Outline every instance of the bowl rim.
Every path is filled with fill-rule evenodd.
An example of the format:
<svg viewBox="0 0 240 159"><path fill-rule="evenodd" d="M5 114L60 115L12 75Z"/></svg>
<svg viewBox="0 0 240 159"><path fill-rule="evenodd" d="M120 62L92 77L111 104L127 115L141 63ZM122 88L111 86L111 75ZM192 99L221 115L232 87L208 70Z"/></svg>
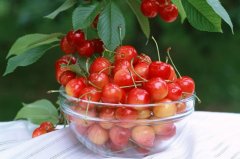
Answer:
<svg viewBox="0 0 240 159"><path fill-rule="evenodd" d="M69 100L73 101L86 103L99 105L103 106L107 106L124 107L122 106L127 107L151 107L158 106L160 104L170 104L183 103L188 102L194 100L195 100L195 92L190 96L186 98L181 99L176 101L166 102L161 102L146 104L132 104L116 103L107 103L97 102L85 100L78 98L70 96L66 94L64 88L62 87L60 87L59 91L60 95L67 99L71 99Z"/></svg>

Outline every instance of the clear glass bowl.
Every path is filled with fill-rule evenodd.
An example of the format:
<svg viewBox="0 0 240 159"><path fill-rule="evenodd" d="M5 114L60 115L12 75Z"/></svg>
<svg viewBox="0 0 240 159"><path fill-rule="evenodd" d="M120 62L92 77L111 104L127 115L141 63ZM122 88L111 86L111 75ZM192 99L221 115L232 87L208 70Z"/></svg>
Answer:
<svg viewBox="0 0 240 159"><path fill-rule="evenodd" d="M114 104L95 102L91 102L68 96L61 88L59 99L61 109L69 123L70 127L73 131L80 142L92 151L105 157L141 158L145 156L161 152L168 148L179 136L184 128L189 115L194 111L195 101L194 95L178 101L153 104L143 105ZM123 119L119 120L115 118L101 118L100 111L105 108L110 108L115 110L121 107L137 109L139 113L141 110L147 108L149 113L141 113L142 117L147 117L146 119L128 120ZM172 115L169 115L168 107L176 107L175 111L177 112ZM163 114L158 117L155 116L154 111L159 111Z"/></svg>

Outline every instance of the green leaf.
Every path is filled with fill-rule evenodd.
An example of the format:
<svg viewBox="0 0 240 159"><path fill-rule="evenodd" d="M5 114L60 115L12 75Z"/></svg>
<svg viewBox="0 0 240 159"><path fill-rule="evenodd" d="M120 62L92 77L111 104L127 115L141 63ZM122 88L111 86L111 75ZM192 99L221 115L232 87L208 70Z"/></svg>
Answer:
<svg viewBox="0 0 240 159"><path fill-rule="evenodd" d="M178 9L178 11L180 15L181 19L182 24L186 18L186 13L184 9L182 4L182 0L172 0L172 3L176 5Z"/></svg>
<svg viewBox="0 0 240 159"><path fill-rule="evenodd" d="M21 54L13 57L9 58L7 65L7 67L3 76L4 76L14 71L17 67L22 66L27 66L35 62L49 49L58 45L48 44L47 45L43 45L33 48L32 48Z"/></svg>
<svg viewBox="0 0 240 159"><path fill-rule="evenodd" d="M16 40L16 41L12 46L8 53L7 58L11 56L12 55L19 55L25 52L30 49L38 46L52 43L60 40L59 37L60 37L64 34L59 33L45 34L41 34L35 33L37 34L30 34L23 36Z"/></svg>
<svg viewBox="0 0 240 159"><path fill-rule="evenodd" d="M202 31L215 32L222 32L221 25L221 20L220 16L216 14L214 10L209 5L205 0L183 0L182 3L184 8L186 12L187 18L190 24L197 29Z"/></svg>
<svg viewBox="0 0 240 159"><path fill-rule="evenodd" d="M150 26L148 18L144 16L140 10L140 4L142 3L136 0L127 0L128 4L133 11L136 16L141 28L143 32L147 38L148 40L150 36Z"/></svg>
<svg viewBox="0 0 240 159"><path fill-rule="evenodd" d="M115 56L114 52L108 50L104 50L103 54L102 52L102 57L106 58L107 59L112 63L114 62L114 54Z"/></svg>
<svg viewBox="0 0 240 159"><path fill-rule="evenodd" d="M224 8L219 1L220 0L207 0L207 2L218 15L229 25L232 31L232 33L234 33L233 29L233 25L231 20L227 12Z"/></svg>
<svg viewBox="0 0 240 159"><path fill-rule="evenodd" d="M125 21L124 17L122 13L115 3L111 2L107 4L107 5L101 13L99 17L98 27L97 25L97 27L99 36L103 41L105 45L106 48L110 50L114 50L116 47L120 45L122 40L125 36ZM120 29L121 31L121 37L120 34Z"/></svg>
<svg viewBox="0 0 240 159"><path fill-rule="evenodd" d="M15 120L20 119L26 119L36 124L40 124L45 121L49 121L53 123L53 124L57 124L58 122L58 112L54 105L49 101L45 99L40 99L42 100L39 100L29 104L24 104L23 102L23 107L20 109L15 118Z"/></svg>
<svg viewBox="0 0 240 159"><path fill-rule="evenodd" d="M45 16L45 18L54 19L59 13L64 11L70 8L76 4L74 3L78 3L77 2L76 0L66 0L61 6L51 13L49 15Z"/></svg>
<svg viewBox="0 0 240 159"><path fill-rule="evenodd" d="M94 21L95 17L99 14L102 9L103 5L103 2L99 3L100 2L94 2L96 3L92 3L89 5L85 5L83 4L78 6L74 11L72 17L73 26L74 30L80 29L84 29L90 26L93 21Z"/></svg>

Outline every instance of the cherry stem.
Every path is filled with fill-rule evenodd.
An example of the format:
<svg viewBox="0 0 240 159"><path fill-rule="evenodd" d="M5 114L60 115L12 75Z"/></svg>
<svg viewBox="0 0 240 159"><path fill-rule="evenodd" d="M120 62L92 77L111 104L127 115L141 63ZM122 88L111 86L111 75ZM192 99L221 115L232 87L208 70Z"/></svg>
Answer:
<svg viewBox="0 0 240 159"><path fill-rule="evenodd" d="M148 80L144 81L135 81L135 83L141 83L148 82Z"/></svg>
<svg viewBox="0 0 240 159"><path fill-rule="evenodd" d="M97 86L90 81L88 81L89 84L98 89L101 90L101 88Z"/></svg>
<svg viewBox="0 0 240 159"><path fill-rule="evenodd" d="M119 31L119 35L120 45L122 45L122 27L120 26L118 26Z"/></svg>
<svg viewBox="0 0 240 159"><path fill-rule="evenodd" d="M152 40L153 40L156 46L158 57L158 61L162 61L161 60L159 49L158 44L155 38L152 36Z"/></svg>
<svg viewBox="0 0 240 159"><path fill-rule="evenodd" d="M87 58L86 63L86 71L88 75L90 74L89 71L89 64L90 58Z"/></svg>
<svg viewBox="0 0 240 159"><path fill-rule="evenodd" d="M136 84L134 85L130 85L124 86L120 86L120 88L129 88L133 87L137 88L134 86L143 86L140 84Z"/></svg>
<svg viewBox="0 0 240 159"><path fill-rule="evenodd" d="M87 124L87 120L86 120L88 113L89 109L89 105L91 104L89 104L91 97L88 97L88 100L87 107L85 115L85 119L84 119L86 124Z"/></svg>
<svg viewBox="0 0 240 159"><path fill-rule="evenodd" d="M135 74L141 79L144 81L148 81L147 80L138 74L135 70L133 66L133 63L134 59L132 59L130 64L131 64L132 69Z"/></svg>
<svg viewBox="0 0 240 159"><path fill-rule="evenodd" d="M49 90L48 89L47 94L55 93L64 92L63 90Z"/></svg>
<svg viewBox="0 0 240 159"><path fill-rule="evenodd" d="M99 74L103 72L108 69L114 68L116 66L111 66L104 68L100 71L99 71L98 75Z"/></svg>
<svg viewBox="0 0 240 159"><path fill-rule="evenodd" d="M167 55L165 63L168 63L169 58L168 57Z"/></svg>
<svg viewBox="0 0 240 159"><path fill-rule="evenodd" d="M131 73L130 69L128 69L129 72L132 80L135 88L137 88L135 81L132 75L132 71Z"/></svg>
<svg viewBox="0 0 240 159"><path fill-rule="evenodd" d="M181 74L180 74L175 65L170 55L170 52L171 48L170 46L167 50L167 54L171 62L179 77L182 78Z"/></svg>
<svg viewBox="0 0 240 159"><path fill-rule="evenodd" d="M182 92L183 94L187 94L192 95L197 99L199 104L201 103L201 99L195 94L190 93L186 92Z"/></svg>

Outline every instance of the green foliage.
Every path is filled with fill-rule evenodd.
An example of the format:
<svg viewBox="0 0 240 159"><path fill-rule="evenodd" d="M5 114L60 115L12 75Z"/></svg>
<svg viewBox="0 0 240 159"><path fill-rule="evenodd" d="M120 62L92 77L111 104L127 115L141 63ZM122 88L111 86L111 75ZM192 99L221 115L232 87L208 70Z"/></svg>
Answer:
<svg viewBox="0 0 240 159"><path fill-rule="evenodd" d="M42 45L32 48L31 48L25 51L25 52L21 54L10 58L8 61L7 67L5 71L4 76L8 74L13 72L17 67L22 66L27 66L34 63L35 62L40 58L41 58L46 51L57 45L49 44L44 44L46 45Z"/></svg>
<svg viewBox="0 0 240 159"><path fill-rule="evenodd" d="M133 11L136 16L141 28L143 32L147 38L148 40L150 36L150 26L148 18L143 15L140 10L140 2L136 0L127 0L128 3L130 7Z"/></svg>
<svg viewBox="0 0 240 159"><path fill-rule="evenodd" d="M182 4L182 0L172 0L172 3L176 5L177 7L181 18L181 22L183 23L187 16L186 17L186 13L184 9Z"/></svg>
<svg viewBox="0 0 240 159"><path fill-rule="evenodd" d="M79 5L74 11L72 17L72 21L74 30L80 29L84 29L90 26L94 19L100 12L102 10L103 4L105 2L97 2L92 4L86 5Z"/></svg>
<svg viewBox="0 0 240 159"><path fill-rule="evenodd" d="M77 3L77 0L66 0L61 6L51 13L48 15L44 17L46 18L53 19L60 13L66 10L67 10L72 7Z"/></svg>
<svg viewBox="0 0 240 159"><path fill-rule="evenodd" d="M107 4L107 5L101 13L99 17L98 28L97 26L99 36L103 41L105 45L106 48L110 50L114 50L115 48L121 44L121 42L125 35L125 21L124 17L122 13L116 4L112 2L111 2ZM121 36L120 34L121 32Z"/></svg>
<svg viewBox="0 0 240 159"><path fill-rule="evenodd" d="M45 99L41 99L41 100L36 101L32 103L28 104L23 103L23 107L19 111L16 116L15 119L25 119L29 120L34 123L36 124L40 124L45 121L49 121L53 123L53 124L57 124L58 122L58 112L54 105L49 101Z"/></svg>

